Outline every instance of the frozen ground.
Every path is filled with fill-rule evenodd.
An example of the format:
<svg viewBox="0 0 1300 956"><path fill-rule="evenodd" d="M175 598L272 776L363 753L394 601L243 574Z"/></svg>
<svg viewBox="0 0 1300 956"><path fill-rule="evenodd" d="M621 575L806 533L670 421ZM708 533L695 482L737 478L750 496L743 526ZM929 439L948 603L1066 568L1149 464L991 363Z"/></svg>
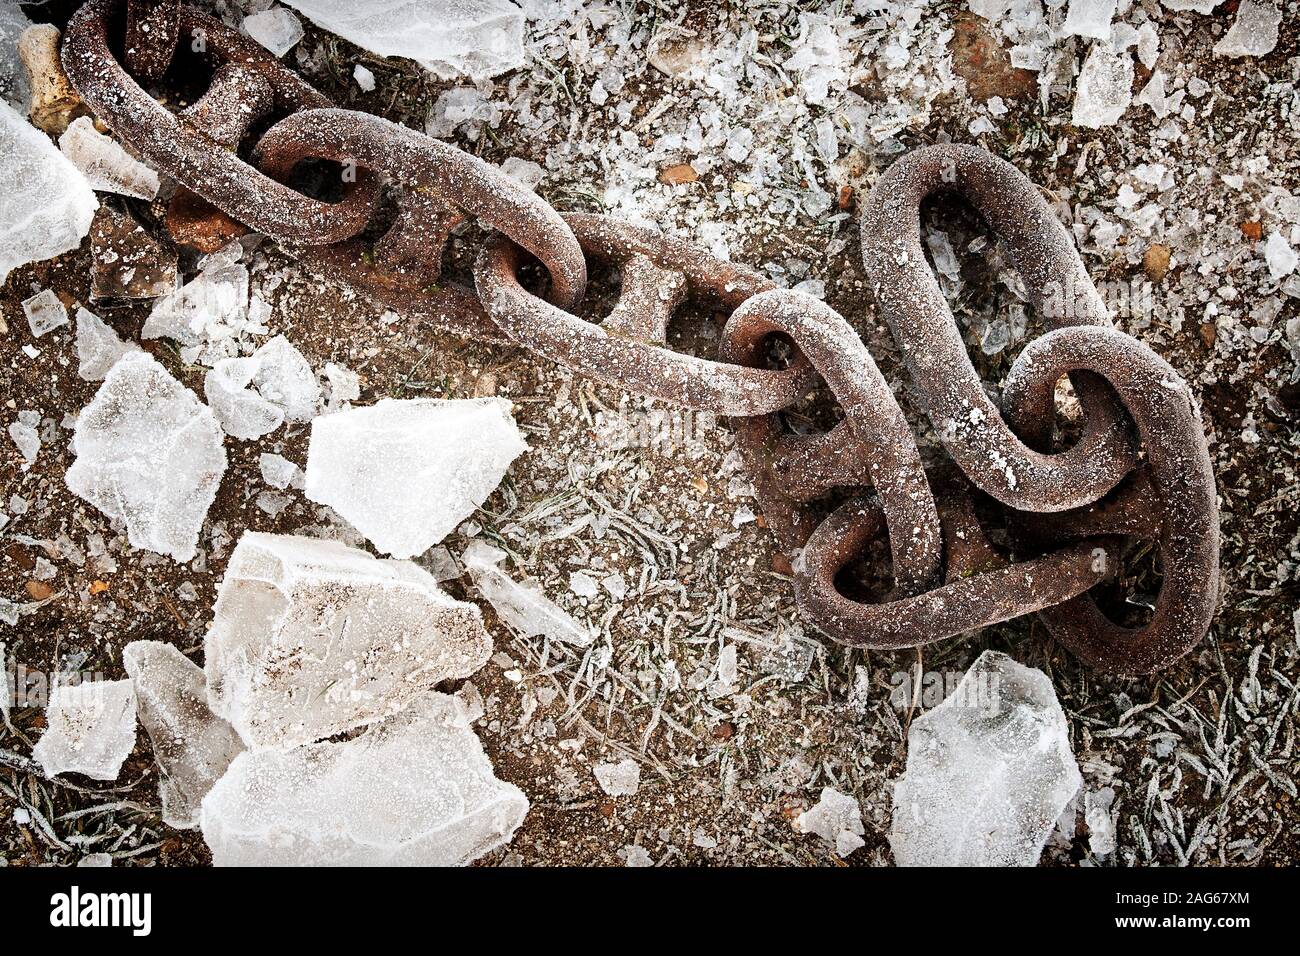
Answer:
<svg viewBox="0 0 1300 956"><path fill-rule="evenodd" d="M1210 638L1174 668L1150 680L1102 680L1079 665L1029 619L912 653L865 653L826 646L800 627L784 565L758 520L724 422L676 413L661 423L644 400L583 381L518 349L466 343L414 327L303 271L269 243L252 254L251 288L272 306L266 333L241 336L244 352L281 333L319 370L329 361L361 374L361 405L383 398L505 396L531 446L474 521L599 638L588 648L514 636L487 611L496 656L473 679L486 703L479 733L500 777L525 791L532 808L512 843L485 863L839 863L835 834L849 864L890 864L891 783L905 767L907 726L990 647L1051 676L1091 801L1049 842L1045 864L1286 864L1300 862L1296 825L1300 485L1296 477L1300 277L1287 250L1300 243L1300 29L1288 0L1275 49L1261 57L1215 55L1238 10L1233 0L1209 14L1122 1L1117 17L1135 36L1079 106L1075 71L1102 41L1080 35L1053 39L1026 14L1044 9L1032 0L995 26L962 4L870 0L829 4L589 5L533 3L524 67L478 85L436 80L413 63L373 57L311 25L285 59L337 103L434 131L489 160L530 159L545 170L538 189L556 208L602 210L648 220L824 297L859 328L889 379L902 385L890 338L864 289L852 204L899 151L943 139L979 143L1011 160L1058 202L1122 325L1179 368L1203 404L1222 499L1224 600ZM258 456L272 452L305 463L307 426L293 422L255 441L225 440L229 465L189 563L130 548L124 533L65 487L73 416L98 388L80 377L71 324L33 339L20 302L49 287L70 305L88 302L91 257L82 250L13 272L2 290L0 424L35 429L42 442L30 468L15 442L0 438L0 597L20 605L17 623L0 623L9 658L30 671L87 670L120 680L125 643L159 639L197 657L231 547L245 529L358 539L331 511L264 481ZM42 729L42 707L17 706L0 732L0 856L18 866L109 852L117 863L191 864L209 859L200 837L162 824L153 761L142 733L116 784L45 778L26 761ZM1019 292L967 211L948 203L931 215L929 242L986 381L999 382L1025 333ZM162 338L140 343L199 396L207 369ZM125 338L138 341L147 307L95 308ZM680 340L707 352L706 317L686 316ZM857 798L862 824L860 849L850 813L824 787ZM1130 580L1137 605L1153 586L1139 559ZM1105 851L1106 787L1116 849ZM1075 125L1119 110L1119 121L1096 128ZM459 598L476 596L465 578L446 585ZM975 9L995 19L1006 4L981 0ZM358 64L375 77L369 93L353 77ZM642 442L625 448L619 417Z"/></svg>

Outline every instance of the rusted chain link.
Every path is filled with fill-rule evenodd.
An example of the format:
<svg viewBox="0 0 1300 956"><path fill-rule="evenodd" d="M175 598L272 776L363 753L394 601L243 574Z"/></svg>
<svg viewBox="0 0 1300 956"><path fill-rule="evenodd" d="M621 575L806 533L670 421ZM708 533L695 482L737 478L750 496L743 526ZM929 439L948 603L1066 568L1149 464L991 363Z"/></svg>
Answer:
<svg viewBox="0 0 1300 956"><path fill-rule="evenodd" d="M809 622L838 642L873 648L912 648L1037 611L1052 634L1086 662L1109 671L1138 674L1169 665L1206 634L1217 598L1219 537L1213 477L1196 401L1173 369L1136 340L1115 330L1067 232L1030 182L1011 166L974 147L932 146L900 159L876 183L862 210L862 250L877 301L899 343L913 390L952 462L929 467L891 390L854 328L830 307L656 230L597 215L557 212L527 188L476 157L378 117L336 108L249 38L172 0L89 0L67 27L64 69L87 103L116 134L181 185L169 211L169 228L181 242L208 250L251 228L269 235L309 265L397 310L471 337L510 340L583 375L682 406L730 415L768 524L792 556L796 599ZM997 402L987 396L920 242L921 202L945 189L972 201L1010 255L1049 331L1016 358ZM1108 618L1091 596L1098 583L1116 580L1125 542L1136 537L1157 546L1163 580L1149 623L1128 629ZM688 300L725 319L716 361L670 346L673 318ZM467 216L494 231L474 263L474 290L443 278L442 263L449 236ZM780 413L808 399L820 380L843 414L824 434L788 432ZM170 72L209 75L207 91L176 115L143 90ZM1069 448L1055 451L1055 386L1068 375L1083 407L1082 434ZM588 262L616 269L621 278L616 304L601 321L584 320ZM887 543L894 585L872 598L850 578L867 551ZM306 161L336 164L342 185L328 201L290 186ZM999 520L1010 532L1011 554L994 547L983 521ZM545 294L535 294L523 271L533 259L546 268Z"/></svg>

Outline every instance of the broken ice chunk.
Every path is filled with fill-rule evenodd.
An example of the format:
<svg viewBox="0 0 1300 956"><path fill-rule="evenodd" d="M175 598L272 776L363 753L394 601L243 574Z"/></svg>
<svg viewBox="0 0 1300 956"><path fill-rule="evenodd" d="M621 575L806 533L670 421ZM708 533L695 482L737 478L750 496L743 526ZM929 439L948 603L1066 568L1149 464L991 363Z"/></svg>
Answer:
<svg viewBox="0 0 1300 956"><path fill-rule="evenodd" d="M219 360L205 378L205 395L227 434L242 439L255 439L277 428L285 421L307 421L315 414L321 388L306 358L281 334L268 341L251 356Z"/></svg>
<svg viewBox="0 0 1300 956"><path fill-rule="evenodd" d="M246 318L249 295L249 275L246 267L238 261L221 257L207 263L195 278L158 301L143 325L141 336L146 339L169 337L187 346L201 346L212 329L238 328Z"/></svg>
<svg viewBox="0 0 1300 956"><path fill-rule="evenodd" d="M353 75L355 81L360 89L364 92L372 92L376 87L375 77L372 71L360 64L356 64L354 68Z"/></svg>
<svg viewBox="0 0 1300 956"><path fill-rule="evenodd" d="M1093 854L1098 857L1103 857L1113 853L1116 847L1114 822L1110 812L1115 798L1115 790L1110 787L1105 787L1096 792L1090 791L1085 795L1085 821L1089 830L1089 846Z"/></svg>
<svg viewBox="0 0 1300 956"><path fill-rule="evenodd" d="M1102 40L1111 40L1112 20L1116 11L1117 0L1070 0L1067 14L1062 31L1063 35L1074 35Z"/></svg>
<svg viewBox="0 0 1300 956"><path fill-rule="evenodd" d="M38 412L30 410L23 410L18 413L18 421L11 423L8 429L8 434L23 457L24 461L23 470L28 470L38 457L41 441L38 429L41 417Z"/></svg>
<svg viewBox="0 0 1300 956"><path fill-rule="evenodd" d="M56 293L48 288L23 301L22 306L33 336L38 338L58 327L68 324L67 310Z"/></svg>
<svg viewBox="0 0 1300 956"><path fill-rule="evenodd" d="M526 636L542 636L580 646L588 646L595 640L592 632L547 598L534 582L516 582L498 567L507 554L476 538L466 548L461 558L482 597L488 600L502 620Z"/></svg>
<svg viewBox="0 0 1300 956"><path fill-rule="evenodd" d="M99 391L78 416L71 447L77 458L65 475L68 488L107 515L125 522L131 545L171 556L178 561L189 561L195 554L199 531L227 466L220 428L212 412L147 353L140 351L124 355L110 368Z"/></svg>
<svg viewBox="0 0 1300 956"><path fill-rule="evenodd" d="M611 797L632 796L638 792L640 783L640 766L634 759L628 758L616 763L600 763L593 766L593 773L602 790Z"/></svg>
<svg viewBox="0 0 1300 956"><path fill-rule="evenodd" d="M4 282L12 269L27 263L51 258L78 247L88 231L98 202L85 178L59 151L47 137L4 101L0 101L0 180L5 184L0 193L0 283Z"/></svg>
<svg viewBox="0 0 1300 956"><path fill-rule="evenodd" d="M1275 48L1278 42L1282 12L1272 0L1242 0L1233 23L1229 30L1212 50L1216 55L1228 57L1265 56Z"/></svg>
<svg viewBox="0 0 1300 956"><path fill-rule="evenodd" d="M357 400L360 396L360 379L357 373L331 362L327 362L323 370L328 388L327 410L336 412L349 402Z"/></svg>
<svg viewBox="0 0 1300 956"><path fill-rule="evenodd" d="M470 676L485 663L492 650L478 607L446 596L428 573L408 561L383 560L333 541L246 532L233 552L214 608L214 621L204 644L210 704L252 747L286 747L317 740L391 716L439 681Z"/></svg>
<svg viewBox="0 0 1300 956"><path fill-rule="evenodd" d="M23 13L16 0L0 0L0 97L20 112L26 112L30 96L28 77L17 51L17 39L32 24Z"/></svg>
<svg viewBox="0 0 1300 956"><path fill-rule="evenodd" d="M134 342L125 342L119 338L114 330L93 313L84 308L79 308L76 314L76 345L79 362L79 376L88 381L101 381L120 358L128 353L142 351Z"/></svg>
<svg viewBox="0 0 1300 956"><path fill-rule="evenodd" d="M202 832L217 866L264 865L325 866L441 866L464 865L508 842L528 811L528 800L517 787L497 779L460 701L444 694L427 693L400 714L347 741L312 744L289 751L263 750L242 752L202 802Z"/></svg>
<svg viewBox="0 0 1300 956"><path fill-rule="evenodd" d="M1070 744L1067 724L1049 678L1039 670L1023 666L1000 652L985 651L973 665L947 700L910 724L906 772L895 784L890 843L899 866L1035 866L1055 821L1083 783Z"/></svg>
<svg viewBox="0 0 1300 956"><path fill-rule="evenodd" d="M1126 51L1112 52L1105 43L1094 43L1077 80L1072 119L1075 126L1097 128L1115 124L1131 103L1134 72L1133 55Z"/></svg>
<svg viewBox="0 0 1300 956"><path fill-rule="evenodd" d="M1225 0L1160 0L1161 4L1168 9L1181 12L1188 11L1193 11L1208 15Z"/></svg>
<svg viewBox="0 0 1300 956"><path fill-rule="evenodd" d="M1271 280L1277 283L1295 271L1300 262L1300 255L1281 232L1273 231L1264 246L1265 261L1269 269Z"/></svg>
<svg viewBox="0 0 1300 956"><path fill-rule="evenodd" d="M306 496L314 501L331 506L382 551L403 558L421 554L439 542L482 503L500 482L511 462L527 448L511 416L509 401L497 397L466 400L382 400L375 405L318 417L313 421L306 472Z"/></svg>
<svg viewBox="0 0 1300 956"><path fill-rule="evenodd" d="M818 804L796 817L795 827L799 832L816 834L835 848L836 854L842 858L850 855L864 845L863 835L864 829L858 800L829 787L823 787Z"/></svg>
<svg viewBox="0 0 1300 956"><path fill-rule="evenodd" d="M301 469L293 462L277 454L263 453L259 457L259 467L264 481L273 487L279 489L287 488L292 484L296 487L301 487L302 479Z"/></svg>
<svg viewBox="0 0 1300 956"><path fill-rule="evenodd" d="M49 777L68 772L76 772L97 780L117 780L123 763L135 745L136 733L135 698L131 680L112 681L92 680L75 684L54 684L46 712L46 729L33 749L33 756Z"/></svg>
<svg viewBox="0 0 1300 956"><path fill-rule="evenodd" d="M159 788L164 822L180 830L197 827L200 802L244 746L232 727L209 710L204 672L176 647L158 641L134 641L123 650L124 668L133 683L139 719L149 736L160 772Z"/></svg>
<svg viewBox="0 0 1300 956"><path fill-rule="evenodd" d="M302 39L304 32L299 20L291 11L283 7L277 6L268 10L245 17L242 24L243 31L275 56L280 58Z"/></svg>
<svg viewBox="0 0 1300 956"><path fill-rule="evenodd" d="M531 191L534 191L544 177L544 171L538 163L511 156L501 164L501 168L504 173L522 184Z"/></svg>
<svg viewBox="0 0 1300 956"><path fill-rule="evenodd" d="M310 365L300 351L282 335L277 335L258 348L251 358L257 363L252 382L262 397L282 408L285 420L291 422L306 422L314 417L320 397L320 385Z"/></svg>
<svg viewBox="0 0 1300 956"><path fill-rule="evenodd" d="M59 138L59 148L71 163L82 172L93 189L152 201L157 196L160 184L158 173L133 156L115 140L97 131L90 117L83 116L74 120Z"/></svg>
<svg viewBox="0 0 1300 956"><path fill-rule="evenodd" d="M464 74L476 81L496 76L523 65L524 14L520 7L506 0L460 0L452 5L440 0L390 0L381 10L349 0L285 0L320 26L377 55L409 57L445 81Z"/></svg>

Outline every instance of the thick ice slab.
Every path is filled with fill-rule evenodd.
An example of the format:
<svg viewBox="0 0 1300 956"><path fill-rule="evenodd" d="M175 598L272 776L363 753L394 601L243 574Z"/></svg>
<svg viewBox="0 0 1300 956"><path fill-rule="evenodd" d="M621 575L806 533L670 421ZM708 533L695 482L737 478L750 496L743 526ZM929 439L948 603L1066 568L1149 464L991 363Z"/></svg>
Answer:
<svg viewBox="0 0 1300 956"><path fill-rule="evenodd" d="M227 465L221 430L212 412L145 351L124 354L107 372L103 385L78 417L71 446L77 458L65 475L68 488L107 515L125 522L131 546L167 554L179 561L189 561L195 554L199 532Z"/></svg>
<svg viewBox="0 0 1300 956"><path fill-rule="evenodd" d="M465 74L476 80L490 78L523 65L523 45L524 15L519 6L506 0L375 0L361 5L352 0L285 0L320 26L378 55L409 57L445 81Z"/></svg>
<svg viewBox="0 0 1300 956"><path fill-rule="evenodd" d="M463 704L454 697L429 692L403 712L347 742L314 744L288 751L248 751L240 755L202 803L202 830L217 866L260 865L331 866L382 865L462 866L508 841L527 813L528 800L516 786L498 780L471 727Z"/></svg>
<svg viewBox="0 0 1300 956"><path fill-rule="evenodd" d="M213 622L205 643L209 703L252 747L286 747L318 740L393 715L441 680L467 677L484 665L492 649L477 606L455 600L439 590L432 576L409 561L383 560L333 541L248 532L238 541L218 593Z"/></svg>
<svg viewBox="0 0 1300 956"><path fill-rule="evenodd" d="M0 191L0 283L4 282L12 269L27 263L51 258L78 247L88 232L98 202L85 178L44 134L35 128L6 101L0 100L0 179L5 185Z"/></svg>
<svg viewBox="0 0 1300 956"><path fill-rule="evenodd" d="M95 314L84 308L79 308L76 314L76 346L79 363L79 376L87 381L102 381L116 362L128 353L141 351L137 344L120 339L114 330Z"/></svg>
<svg viewBox="0 0 1300 956"><path fill-rule="evenodd" d="M149 200L156 198L160 185L159 176L154 170L133 156L115 140L97 131L90 117L82 116L72 121L59 139L59 147L64 156L84 175L93 189Z"/></svg>
<svg viewBox="0 0 1300 956"><path fill-rule="evenodd" d="M135 697L131 680L114 681L86 681L80 684L54 685L45 715L47 727L33 749L33 757L49 777L75 771L96 780L112 781L117 779L124 761L135 745L136 733Z"/></svg>
<svg viewBox="0 0 1300 956"><path fill-rule="evenodd" d="M123 650L123 664L134 686L138 716L150 738L160 771L159 789L164 823L181 829L198 827L199 803L225 771L235 756L246 748L232 726L212 713L207 702L207 686L203 671L173 645L155 641L135 641Z"/></svg>
<svg viewBox="0 0 1300 956"><path fill-rule="evenodd" d="M467 546L461 557L480 595L489 601L502 620L526 636L544 636L580 646L590 645L595 640L591 629L583 625L543 594L539 586L532 582L517 582L498 566L507 553L477 539Z"/></svg>
<svg viewBox="0 0 1300 956"><path fill-rule="evenodd" d="M377 404L318 417L313 422L306 472L306 497L330 506L382 551L402 559L423 553L441 540L480 505L498 485L512 460L527 449L510 413L510 403L504 399L486 398L467 400L381 400Z"/></svg>
<svg viewBox="0 0 1300 956"><path fill-rule="evenodd" d="M1021 665L1005 655L986 650L947 700L910 724L906 771L895 785L890 843L897 863L904 866L1035 866L1056 819L1083 784L1070 744L1066 721L1049 678L1038 670Z"/></svg>

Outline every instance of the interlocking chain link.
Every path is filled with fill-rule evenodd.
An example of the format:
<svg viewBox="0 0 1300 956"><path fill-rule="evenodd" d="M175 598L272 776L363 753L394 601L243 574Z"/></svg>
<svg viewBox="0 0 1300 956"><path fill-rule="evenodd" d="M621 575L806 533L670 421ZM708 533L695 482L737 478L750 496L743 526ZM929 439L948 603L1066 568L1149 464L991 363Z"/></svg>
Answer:
<svg viewBox="0 0 1300 956"><path fill-rule="evenodd" d="M768 524L792 558L796 599L807 620L837 642L873 648L913 648L1036 611L1058 640L1090 665L1116 673L1145 673L1168 665L1195 645L1210 627L1218 592L1219 529L1214 481L1197 403L1176 371L1143 344L1111 327L1106 309L1067 232L1030 182L1011 166L976 147L935 145L899 159L875 184L861 212L862 252L877 301L900 347L913 390L950 460L927 462L889 385L856 331L829 306L653 229L600 215L561 213L490 163L379 117L336 108L255 42L174 0L89 0L69 23L63 51L64 68L84 100L116 134L180 185L168 211L168 228L180 242L209 250L250 229L267 234L311 267L406 314L466 336L514 342L582 375L682 406L729 415ZM921 203L944 189L969 198L1008 252L1048 330L1015 359L997 402L986 393L920 242ZM1117 577L1123 544L1134 538L1158 548L1162 581L1149 622L1129 629L1108 618L1092 597L1097 584ZM689 300L727 315L716 360L683 353L668 345L670 319ZM493 231L474 263L474 289L443 279L442 262L449 235L468 216ZM887 542L894 585L881 599L858 595L845 576L869 549ZM820 382L842 415L824 434L788 432L781 413L809 399ZM590 261L621 276L618 301L598 323L580 318ZM345 188L332 200L316 199L288 185L304 160L339 163ZM173 114L140 86L205 72L210 83L192 106ZM1069 376L1083 412L1081 434L1067 449L1054 451L1057 382ZM520 277L534 259L547 271L544 298ZM995 546L985 527L991 517L1007 528L1012 554Z"/></svg>

